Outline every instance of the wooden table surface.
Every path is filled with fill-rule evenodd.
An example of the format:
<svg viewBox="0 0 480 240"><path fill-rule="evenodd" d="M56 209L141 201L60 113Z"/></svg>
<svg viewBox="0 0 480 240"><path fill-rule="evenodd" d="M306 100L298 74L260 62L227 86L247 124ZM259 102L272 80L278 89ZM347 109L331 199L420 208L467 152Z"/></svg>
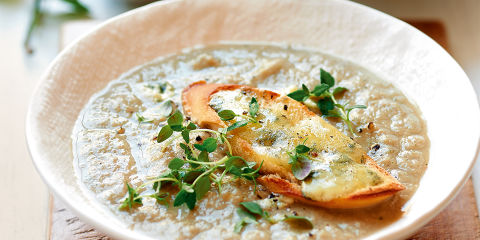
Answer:
<svg viewBox="0 0 480 240"><path fill-rule="evenodd" d="M451 204L430 222L416 233L408 240L451 239L480 239L480 224L474 191L471 179L470 178L457 197L453 200ZM91 239L110 239L109 237L98 231L93 227L84 223L67 209L62 203L51 196L49 203L48 239L55 240L66 239L70 240ZM406 19L407 22L416 27L430 36L446 49L449 49L447 37L445 29L442 23L438 21L419 21ZM64 25L61 32L61 44L65 45L73 40L80 34L87 31L98 23L94 21L81 21Z"/></svg>

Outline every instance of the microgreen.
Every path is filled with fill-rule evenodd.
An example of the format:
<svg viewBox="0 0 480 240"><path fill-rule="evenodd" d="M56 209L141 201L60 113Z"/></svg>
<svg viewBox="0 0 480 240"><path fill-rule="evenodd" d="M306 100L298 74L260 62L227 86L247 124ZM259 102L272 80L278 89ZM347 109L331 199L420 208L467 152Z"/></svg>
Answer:
<svg viewBox="0 0 480 240"><path fill-rule="evenodd" d="M156 199L157 203L159 204L168 206L168 202L166 198L170 195L168 193L164 193L160 194L155 193L147 196L155 199Z"/></svg>
<svg viewBox="0 0 480 240"><path fill-rule="evenodd" d="M223 110L219 112L218 111L218 115L222 121L228 121L234 119L236 115L232 110Z"/></svg>
<svg viewBox="0 0 480 240"><path fill-rule="evenodd" d="M196 195L197 200L201 200L210 189L211 187L211 182L208 176L204 176L199 178L198 179L194 187L194 188Z"/></svg>
<svg viewBox="0 0 480 240"><path fill-rule="evenodd" d="M125 182L128 191L128 195L127 197L122 204L119 209L131 209L136 206L140 206L143 205L142 202L142 200L136 190L130 186L127 182Z"/></svg>
<svg viewBox="0 0 480 240"><path fill-rule="evenodd" d="M145 117L144 117L140 114L138 112L134 113L136 114L137 119L139 123L150 123L154 121L152 120L146 120Z"/></svg>
<svg viewBox="0 0 480 240"><path fill-rule="evenodd" d="M251 117L255 118L259 109L259 105L255 97L252 97L251 101L249 105L249 113Z"/></svg>
<svg viewBox="0 0 480 240"><path fill-rule="evenodd" d="M240 221L235 224L234 231L238 233L242 230L245 225L250 224L257 224L257 218L261 217L273 224L274 224L280 221L283 221L287 223L291 226L296 228L308 230L313 228L313 224L308 218L300 216L292 215L290 216L286 215L283 219L279 220L275 220L271 218L269 213L261 208L259 204L255 202L240 202L241 207L237 208L237 214L240 218Z"/></svg>
<svg viewBox="0 0 480 240"><path fill-rule="evenodd" d="M315 101L318 107L322 114L326 117L336 117L342 119L346 124L348 128L352 135L355 135L350 118L350 112L355 109L364 109L367 107L364 105L359 105L347 106L347 104L339 104L335 97L335 96L348 90L344 87L337 87L332 90L332 88L335 84L335 79L331 74L324 70L320 68L320 84L316 85L311 92L306 85L302 84L302 88L291 93L287 95L296 101L303 102L310 98Z"/></svg>
<svg viewBox="0 0 480 240"><path fill-rule="evenodd" d="M289 159L288 163L291 165L291 169L293 174L297 179L302 180L303 180L309 176L312 171L312 161L308 155L307 155L310 150L311 152L311 149L303 144L300 144L295 147L294 151L286 153L289 155Z"/></svg>
<svg viewBox="0 0 480 240"><path fill-rule="evenodd" d="M182 114L178 109L175 113L168 118L167 122L170 127L173 131L177 131L179 132L183 130L185 128L182 126L184 118Z"/></svg>
<svg viewBox="0 0 480 240"><path fill-rule="evenodd" d="M283 221L287 223L291 226L296 228L308 230L313 228L313 224L308 218L300 216L296 216L294 215L288 216L286 215L283 220Z"/></svg>
<svg viewBox="0 0 480 240"><path fill-rule="evenodd" d="M174 201L173 206L176 207L180 206L185 203L190 210L191 210L195 207L196 201L196 195L194 192L190 192L184 189L181 189L177 194Z"/></svg>
<svg viewBox="0 0 480 240"><path fill-rule="evenodd" d="M162 127L157 137L157 142L160 143L164 141L170 137L173 133L173 131L169 125L166 125Z"/></svg>
<svg viewBox="0 0 480 240"><path fill-rule="evenodd" d="M256 214L262 216L264 216L264 212L260 206L260 205L254 202L241 202L240 205L242 206L251 213Z"/></svg>
<svg viewBox="0 0 480 240"><path fill-rule="evenodd" d="M167 100L163 102L162 102L158 109L158 113L166 117L170 116L172 113L174 109L174 102L171 100Z"/></svg>
<svg viewBox="0 0 480 240"><path fill-rule="evenodd" d="M172 159L168 165L168 168L172 170L177 170L181 168L185 163L184 160L183 160L179 158L175 158L173 159Z"/></svg>
<svg viewBox="0 0 480 240"><path fill-rule="evenodd" d="M239 128L245 126L250 122L246 120L243 120L241 121L236 122L231 125L227 127L227 131L231 131L237 128Z"/></svg>
<svg viewBox="0 0 480 240"><path fill-rule="evenodd" d="M217 113L219 117L222 121L230 121L235 119L235 117L239 117L240 118L244 120L239 120L227 127L226 131L231 131L238 128L245 126L249 123L258 123L257 119L256 119L259 109L259 105L257 99L253 96L249 104L249 112L248 110L249 115L237 115L234 111L226 109L222 110Z"/></svg>
<svg viewBox="0 0 480 240"><path fill-rule="evenodd" d="M297 101L303 102L307 100L310 96L310 92L307 87L303 84L302 85L302 89L298 90L295 91L287 95L291 98Z"/></svg>
<svg viewBox="0 0 480 240"><path fill-rule="evenodd" d="M237 214L240 218L241 220L235 224L234 228L234 232L239 233L240 233L243 228L246 224L255 224L257 223L256 218L255 216L246 210L245 210L242 208L237 208Z"/></svg>

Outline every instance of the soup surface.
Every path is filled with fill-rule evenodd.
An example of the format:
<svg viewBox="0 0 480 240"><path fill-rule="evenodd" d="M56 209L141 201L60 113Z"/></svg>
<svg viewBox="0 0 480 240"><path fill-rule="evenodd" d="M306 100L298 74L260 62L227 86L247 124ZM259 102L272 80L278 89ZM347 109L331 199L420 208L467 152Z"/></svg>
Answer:
<svg viewBox="0 0 480 240"><path fill-rule="evenodd" d="M158 239L215 239L219 238L230 239L350 239L365 236L393 222L402 215L402 207L415 191L428 163L429 141L425 130L426 126L417 107L394 86L355 64L312 50L278 45L224 44L187 50L178 54L162 58L138 67L109 84L106 88L91 98L81 113L74 128L72 138L76 171L79 179L91 199L110 211L112 215L127 227ZM221 193L212 188L203 199L199 200L194 210L189 210L185 205L173 208L174 193L168 197L169 206L161 205L151 198L143 198L143 205L132 209L118 210L127 195L126 181L135 188L168 170L168 163L173 157L183 157L183 151L179 146L181 139L157 143L156 138L161 126L165 125L168 115L177 109L182 110L180 98L183 88L196 81L201 81L248 85L287 94L303 84L311 88L318 84L320 67L335 76L337 86L345 87L349 90L338 98L339 102L351 105L363 104L368 108L353 110L350 115L356 134L351 136L345 123L335 118L326 118L327 121L355 140L377 162L407 188L381 204L366 209L340 210L327 209L296 203L291 199L270 193L260 186L255 193L253 183L238 179L225 184ZM234 226L239 220L236 210L240 202L255 201L275 219L287 215L299 215L311 219L314 226L311 230L296 229L284 222L273 224L261 219L258 224L247 224L241 233L234 233ZM221 159L225 153L217 151L210 155L210 159ZM320 113L309 99L306 103L314 112ZM150 186L141 190L143 194L154 193ZM192 138L205 139L208 134L200 134Z"/></svg>

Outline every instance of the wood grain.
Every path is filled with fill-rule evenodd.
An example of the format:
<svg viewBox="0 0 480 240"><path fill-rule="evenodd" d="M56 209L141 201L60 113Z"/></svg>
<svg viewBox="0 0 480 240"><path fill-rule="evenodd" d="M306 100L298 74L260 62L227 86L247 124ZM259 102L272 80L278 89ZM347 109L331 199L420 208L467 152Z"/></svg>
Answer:
<svg viewBox="0 0 480 240"><path fill-rule="evenodd" d="M408 240L452 239L480 239L480 224L472 182L470 178L461 191L445 210L444 210L425 226L412 236ZM111 238L97 231L91 226L84 223L73 214L59 201L52 196L50 196L48 227L48 239L53 240L77 240L81 239L94 240L106 240ZM408 23L424 32L435 40L443 47L448 50L448 41L445 29L442 23L437 21L424 21L406 20ZM90 21L82 21L62 26L61 43L64 46L73 39L95 26L98 22Z"/></svg>

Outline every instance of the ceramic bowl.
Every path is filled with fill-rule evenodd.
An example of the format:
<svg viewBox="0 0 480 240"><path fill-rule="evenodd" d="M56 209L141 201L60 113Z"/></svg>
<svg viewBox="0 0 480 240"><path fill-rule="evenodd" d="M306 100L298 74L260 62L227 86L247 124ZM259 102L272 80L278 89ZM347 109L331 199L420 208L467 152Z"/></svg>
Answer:
<svg viewBox="0 0 480 240"><path fill-rule="evenodd" d="M162 1L126 13L107 21L63 50L53 61L40 81L29 107L26 128L28 145L35 165L51 191L85 222L94 226L100 231L118 239L147 238L140 233L130 230L107 211L87 197L75 175L71 147L71 134L74 123L80 111L94 93L105 87L108 83L133 67L152 60L160 56L177 52L183 48L222 41L253 41L300 44L349 60L367 68L398 87L418 105L426 120L431 144L429 165L414 196L404 207L405 213L398 221L367 237L369 239L395 239L407 237L427 222L443 209L456 194L469 176L477 151L480 129L480 115L475 93L465 73L450 55L430 38L402 21L367 7L346 1L327 0L321 1L268 0L218 1L209 0L205 1Z"/></svg>

